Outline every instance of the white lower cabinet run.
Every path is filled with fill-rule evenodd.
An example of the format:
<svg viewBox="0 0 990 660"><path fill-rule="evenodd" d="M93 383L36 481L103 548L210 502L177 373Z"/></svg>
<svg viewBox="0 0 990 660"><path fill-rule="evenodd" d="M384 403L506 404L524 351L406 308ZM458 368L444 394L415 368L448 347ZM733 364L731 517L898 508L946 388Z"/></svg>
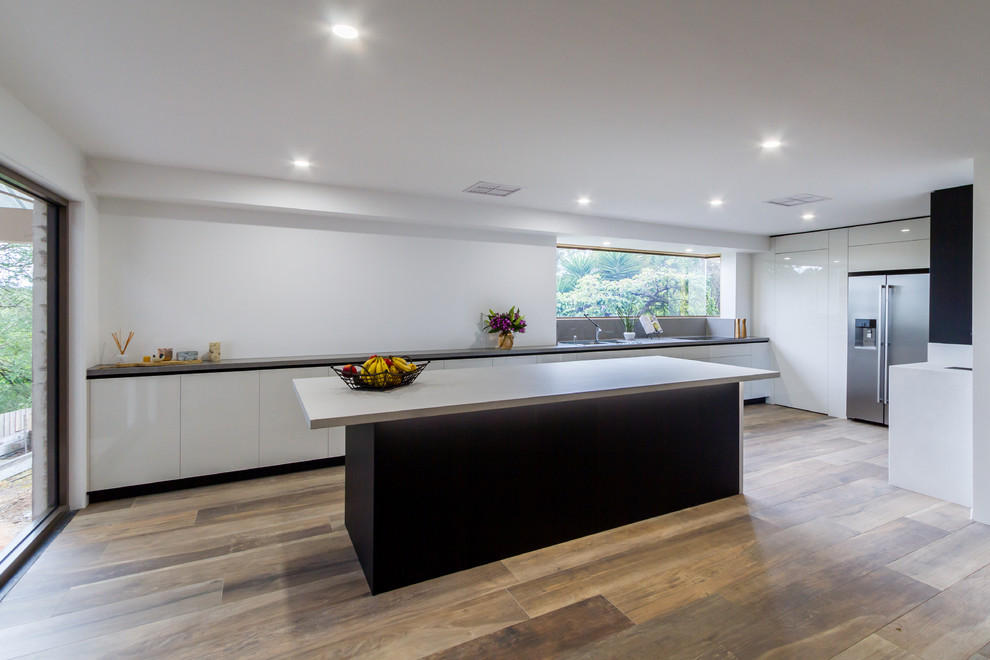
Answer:
<svg viewBox="0 0 990 660"><path fill-rule="evenodd" d="M329 367L266 370L260 372L260 466L268 466L330 457L330 429L309 430L292 386L292 379L326 377L330 375ZM333 455L343 455L343 446Z"/></svg>
<svg viewBox="0 0 990 660"><path fill-rule="evenodd" d="M92 380L89 384L89 421L90 455L89 490L100 490L175 479L180 477L180 375L167 376Z"/></svg>
<svg viewBox="0 0 990 660"><path fill-rule="evenodd" d="M90 463L88 491L100 490L340 456L344 455L344 428L309 430L291 384L294 378L328 377L329 367L96 379L89 381Z"/></svg>
<svg viewBox="0 0 990 660"><path fill-rule="evenodd" d="M259 467L260 438L259 431L259 371L245 371L204 374L187 374L181 376L181 394L180 398L181 478Z"/></svg>
<svg viewBox="0 0 990 660"><path fill-rule="evenodd" d="M292 385L292 379L330 376L329 367L313 367L193 374L93 379L89 381L89 439L90 443L89 490L94 491L334 457L344 456L344 428L308 430ZM700 346L536 355L507 355L490 358L438 361L429 368L502 367L522 364L659 355L770 369L768 343ZM768 381L745 382L745 398L756 398L768 395Z"/></svg>

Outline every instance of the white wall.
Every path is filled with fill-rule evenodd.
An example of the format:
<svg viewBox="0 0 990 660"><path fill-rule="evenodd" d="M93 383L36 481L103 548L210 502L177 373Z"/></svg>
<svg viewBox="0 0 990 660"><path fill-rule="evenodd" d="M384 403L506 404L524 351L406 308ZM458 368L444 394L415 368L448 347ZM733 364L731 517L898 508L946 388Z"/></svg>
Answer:
<svg viewBox="0 0 990 660"><path fill-rule="evenodd" d="M753 272L753 257L751 253L740 252L733 250L726 250L721 253L720 270L720 317L732 319L737 318L747 320L747 336L764 336L759 331L759 322L753 317L754 303Z"/></svg>
<svg viewBox="0 0 990 660"><path fill-rule="evenodd" d="M555 344L555 239L551 236L487 236L488 240L314 229L334 224L321 218L243 210L222 210L125 202L101 202L101 332L107 361L112 354L111 330L135 331L129 354L140 357L159 347L205 351L209 341L222 341L224 358L406 351L494 346L494 338L481 330L481 312L518 306L527 317L528 331L516 337L518 347Z"/></svg>
<svg viewBox="0 0 990 660"><path fill-rule="evenodd" d="M990 153L977 154L974 160L973 272L973 468L974 472L973 519L980 522L990 524L990 421L990 407L984 404L990 400L990 262L985 257L990 251Z"/></svg>
<svg viewBox="0 0 990 660"><path fill-rule="evenodd" d="M98 221L97 212L84 182L86 169L83 155L5 90L0 87L0 161L7 167L71 200L68 212L68 290L63 292L68 295L67 354L62 356L65 363L67 380L65 390L67 398L65 427L69 452L68 461L68 489L70 506L74 509L86 506L87 460L87 402L85 374L86 366L96 360L99 352L97 338L98 318L97 245Z"/></svg>

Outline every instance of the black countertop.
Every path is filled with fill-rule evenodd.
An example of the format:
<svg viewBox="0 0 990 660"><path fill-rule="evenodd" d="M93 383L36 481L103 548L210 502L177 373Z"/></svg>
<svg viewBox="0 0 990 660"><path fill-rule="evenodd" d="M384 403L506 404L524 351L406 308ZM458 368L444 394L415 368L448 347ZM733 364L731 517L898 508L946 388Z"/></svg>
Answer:
<svg viewBox="0 0 990 660"><path fill-rule="evenodd" d="M496 358L516 356L577 353L593 351L622 351L648 348L768 342L767 337L750 337L738 339L728 337L702 340L672 337L659 339L639 339L628 342L613 343L516 348L506 351L495 348L482 348L428 351L401 351L383 352L382 355L397 355L410 356L414 361L435 360L450 360L476 358ZM162 375L312 367L364 362L369 355L338 354L334 355L231 359L215 362L172 366L118 367L111 365L98 365L87 369L87 379Z"/></svg>

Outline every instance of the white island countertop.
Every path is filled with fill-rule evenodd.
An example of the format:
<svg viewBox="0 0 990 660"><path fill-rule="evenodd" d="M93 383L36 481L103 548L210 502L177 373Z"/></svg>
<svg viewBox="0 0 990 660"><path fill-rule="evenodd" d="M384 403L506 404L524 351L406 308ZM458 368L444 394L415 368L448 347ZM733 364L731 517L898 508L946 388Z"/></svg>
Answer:
<svg viewBox="0 0 990 660"><path fill-rule="evenodd" d="M432 370L428 367L412 385L385 391L352 390L336 376L327 378L295 379L293 384L311 429L371 423L586 399L724 384L778 377L780 372L659 356L648 356L603 360L534 364L492 368Z"/></svg>

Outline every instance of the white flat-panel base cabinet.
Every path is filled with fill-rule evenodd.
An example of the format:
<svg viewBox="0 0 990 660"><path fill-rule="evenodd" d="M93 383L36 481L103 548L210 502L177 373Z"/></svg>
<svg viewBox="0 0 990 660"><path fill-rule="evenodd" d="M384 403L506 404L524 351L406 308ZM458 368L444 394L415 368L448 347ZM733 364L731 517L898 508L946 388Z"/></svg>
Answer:
<svg viewBox="0 0 990 660"><path fill-rule="evenodd" d="M90 448L89 490L100 490L175 479L180 478L180 375L167 376L94 380L89 382L89 426Z"/></svg>
<svg viewBox="0 0 990 660"><path fill-rule="evenodd" d="M181 478L259 467L259 371L181 375Z"/></svg>
<svg viewBox="0 0 990 660"><path fill-rule="evenodd" d="M291 383L293 378L328 377L329 367L92 379L88 382L90 459L88 492L342 456L344 452L344 428L309 431Z"/></svg>
<svg viewBox="0 0 990 660"><path fill-rule="evenodd" d="M268 466L330 457L330 429L309 430L292 386L292 380L298 378L330 377L330 367L264 370L260 372L260 466ZM338 436L343 429L335 429Z"/></svg>

